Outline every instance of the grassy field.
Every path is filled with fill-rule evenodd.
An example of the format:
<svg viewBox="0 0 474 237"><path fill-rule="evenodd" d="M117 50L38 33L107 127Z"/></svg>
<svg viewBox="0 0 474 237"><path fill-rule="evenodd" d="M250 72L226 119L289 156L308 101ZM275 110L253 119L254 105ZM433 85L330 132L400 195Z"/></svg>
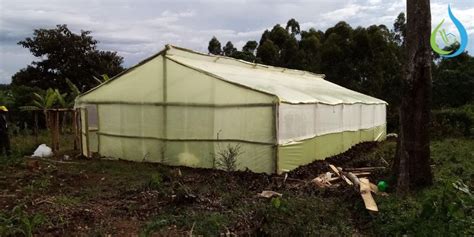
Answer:
<svg viewBox="0 0 474 237"><path fill-rule="evenodd" d="M14 156L0 158L0 236L33 234L65 236L76 235L94 235L98 236L136 234L144 236L157 235L196 235L213 236L222 234L295 236L304 235L337 236L371 236L388 235L399 236L405 234L412 236L474 236L474 197L471 191L474 185L474 140L461 138L440 140L432 142L432 154L436 183L431 187L401 198L389 191L389 196L374 196L381 211L377 214L367 213L359 194L344 185L327 189L319 189L307 182L285 182L278 176L240 172L227 173L223 171L172 167L155 164L120 161L74 159L66 161L41 160L36 163L22 157L26 154L31 154L38 143L47 142L47 136L41 136L37 142L32 136L18 136L13 139ZM331 163L344 167L377 166L384 165L382 158L390 163L396 146L392 140L381 143L362 144L345 153L329 159ZM319 161L290 173L291 178L308 181L327 170L327 162ZM283 194L282 198L264 199L256 195L263 190L273 190ZM388 180L388 171L371 174L371 181ZM66 151L72 146L66 137L62 146Z"/></svg>

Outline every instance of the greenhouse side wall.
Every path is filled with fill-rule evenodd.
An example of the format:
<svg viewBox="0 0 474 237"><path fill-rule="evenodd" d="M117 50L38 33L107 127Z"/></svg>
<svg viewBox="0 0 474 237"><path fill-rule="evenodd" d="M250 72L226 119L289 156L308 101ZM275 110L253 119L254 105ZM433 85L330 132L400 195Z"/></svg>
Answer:
<svg viewBox="0 0 474 237"><path fill-rule="evenodd" d="M295 169L299 166L313 162L315 160L321 160L334 155L339 154L349 149L356 144L367 141L380 141L385 139L386 131L386 104L370 104L356 103L354 104L339 104L335 105L315 104L301 104L297 105L287 104L281 104L279 114L279 146L278 151L279 163L278 161L279 172Z"/></svg>

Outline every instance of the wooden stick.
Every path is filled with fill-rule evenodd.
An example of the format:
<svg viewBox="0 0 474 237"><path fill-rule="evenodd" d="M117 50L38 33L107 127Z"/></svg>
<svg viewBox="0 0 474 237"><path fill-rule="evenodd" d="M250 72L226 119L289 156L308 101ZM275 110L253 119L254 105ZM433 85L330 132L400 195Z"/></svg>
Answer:
<svg viewBox="0 0 474 237"><path fill-rule="evenodd" d="M344 168L344 171L369 171L379 169L384 169L387 167L361 167L359 168Z"/></svg>
<svg viewBox="0 0 474 237"><path fill-rule="evenodd" d="M371 174L371 172L361 172L355 173L357 172L352 172L354 175L359 176L366 176Z"/></svg>
<svg viewBox="0 0 474 237"><path fill-rule="evenodd" d="M329 165L329 166L331 169L332 170L340 177L349 185L351 186L354 184L342 173L342 169L338 168L337 169L334 165L330 164Z"/></svg>
<svg viewBox="0 0 474 237"><path fill-rule="evenodd" d="M358 177L354 174L350 172L349 173L348 171L347 176L352 182L355 186L356 190L360 185L360 182Z"/></svg>

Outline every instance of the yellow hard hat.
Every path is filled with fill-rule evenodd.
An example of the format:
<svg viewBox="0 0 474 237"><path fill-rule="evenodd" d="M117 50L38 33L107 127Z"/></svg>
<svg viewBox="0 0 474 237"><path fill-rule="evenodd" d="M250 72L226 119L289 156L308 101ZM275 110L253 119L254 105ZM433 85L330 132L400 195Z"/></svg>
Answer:
<svg viewBox="0 0 474 237"><path fill-rule="evenodd" d="M3 111L8 112L8 110L6 106L0 106L0 110Z"/></svg>

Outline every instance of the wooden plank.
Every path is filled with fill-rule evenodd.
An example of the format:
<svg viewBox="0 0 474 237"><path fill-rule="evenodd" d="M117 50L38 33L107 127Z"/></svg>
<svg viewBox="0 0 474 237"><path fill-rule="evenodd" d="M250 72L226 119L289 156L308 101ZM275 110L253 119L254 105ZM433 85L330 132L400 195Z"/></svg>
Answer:
<svg viewBox="0 0 474 237"><path fill-rule="evenodd" d="M378 208L376 203L371 194L371 189L369 180L365 178L360 178L360 192L365 205L366 209L371 211L378 212Z"/></svg>
<svg viewBox="0 0 474 237"><path fill-rule="evenodd" d="M372 183L369 183L370 187L370 189L372 192L377 194L378 192L378 186Z"/></svg>

